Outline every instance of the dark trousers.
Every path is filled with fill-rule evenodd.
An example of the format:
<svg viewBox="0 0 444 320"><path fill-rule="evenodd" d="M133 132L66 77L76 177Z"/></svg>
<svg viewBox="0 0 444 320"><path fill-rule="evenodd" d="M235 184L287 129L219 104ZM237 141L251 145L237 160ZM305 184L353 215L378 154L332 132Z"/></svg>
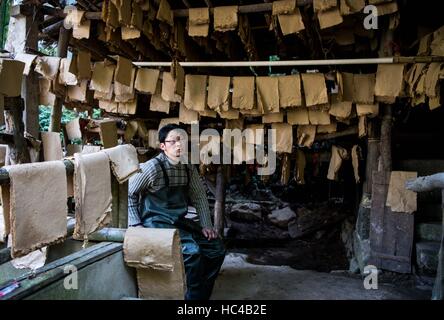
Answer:
<svg viewBox="0 0 444 320"><path fill-rule="evenodd" d="M219 272L225 257L226 250L221 239L214 239L210 241L205 238L202 233L193 232L179 228L184 264L186 275L187 290L185 300L208 300L211 296L215 281ZM144 227L157 228L177 228L177 226L162 222L154 221L147 219L144 223Z"/></svg>

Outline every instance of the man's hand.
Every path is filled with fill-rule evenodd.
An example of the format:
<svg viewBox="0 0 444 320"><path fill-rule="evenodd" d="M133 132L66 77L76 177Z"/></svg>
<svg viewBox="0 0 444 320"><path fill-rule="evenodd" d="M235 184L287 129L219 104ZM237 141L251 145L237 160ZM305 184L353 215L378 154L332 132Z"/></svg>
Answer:
<svg viewBox="0 0 444 320"><path fill-rule="evenodd" d="M203 228L202 231L203 235L209 240L210 240L218 238L218 233L213 229L207 228Z"/></svg>

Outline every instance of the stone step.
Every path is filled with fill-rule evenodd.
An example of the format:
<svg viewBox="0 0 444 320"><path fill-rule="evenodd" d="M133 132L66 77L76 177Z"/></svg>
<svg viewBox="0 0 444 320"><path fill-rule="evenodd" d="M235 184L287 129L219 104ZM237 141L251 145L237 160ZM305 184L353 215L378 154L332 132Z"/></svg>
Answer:
<svg viewBox="0 0 444 320"><path fill-rule="evenodd" d="M419 223L416 228L416 234L418 238L422 241L428 241L441 242L442 236L442 222L432 222L428 223Z"/></svg>
<svg viewBox="0 0 444 320"><path fill-rule="evenodd" d="M418 268L421 273L436 273L438 265L438 256L440 248L441 243L432 241L422 241L416 243L416 260Z"/></svg>

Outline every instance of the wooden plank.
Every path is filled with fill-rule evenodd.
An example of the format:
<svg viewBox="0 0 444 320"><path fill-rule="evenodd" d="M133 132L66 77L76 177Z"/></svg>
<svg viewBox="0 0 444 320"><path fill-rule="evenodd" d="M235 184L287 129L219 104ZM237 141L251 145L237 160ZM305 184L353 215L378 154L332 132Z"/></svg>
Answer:
<svg viewBox="0 0 444 320"><path fill-rule="evenodd" d="M120 228L124 228L124 229L128 227L128 181L119 185L119 215L118 222L119 220L118 227Z"/></svg>
<svg viewBox="0 0 444 320"><path fill-rule="evenodd" d="M386 203L391 172L373 172L373 182L372 205L370 219L370 240L371 254L370 263L381 269L402 273L411 273L411 256L413 244L414 226L414 218L413 214L393 212L385 205Z"/></svg>

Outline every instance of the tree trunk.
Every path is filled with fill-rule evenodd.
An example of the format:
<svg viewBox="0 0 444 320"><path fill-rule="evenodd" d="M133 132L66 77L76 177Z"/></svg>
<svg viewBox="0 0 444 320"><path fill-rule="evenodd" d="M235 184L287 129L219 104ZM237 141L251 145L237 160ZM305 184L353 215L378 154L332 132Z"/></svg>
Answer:
<svg viewBox="0 0 444 320"><path fill-rule="evenodd" d="M23 120L24 102L21 97L16 97L14 98L5 98L5 116L6 132L12 134L14 143L9 146L9 164L13 165L17 164L28 163L30 162L30 158L29 151L27 147L27 143L24 136L24 125Z"/></svg>
<svg viewBox="0 0 444 320"><path fill-rule="evenodd" d="M60 132L61 130L62 109L63 105L64 97L57 97L54 104L51 114L51 118L49 131L54 132ZM67 54L69 41L71 34L71 30L68 30L61 26L60 30L58 44L57 56L62 58L66 58Z"/></svg>

